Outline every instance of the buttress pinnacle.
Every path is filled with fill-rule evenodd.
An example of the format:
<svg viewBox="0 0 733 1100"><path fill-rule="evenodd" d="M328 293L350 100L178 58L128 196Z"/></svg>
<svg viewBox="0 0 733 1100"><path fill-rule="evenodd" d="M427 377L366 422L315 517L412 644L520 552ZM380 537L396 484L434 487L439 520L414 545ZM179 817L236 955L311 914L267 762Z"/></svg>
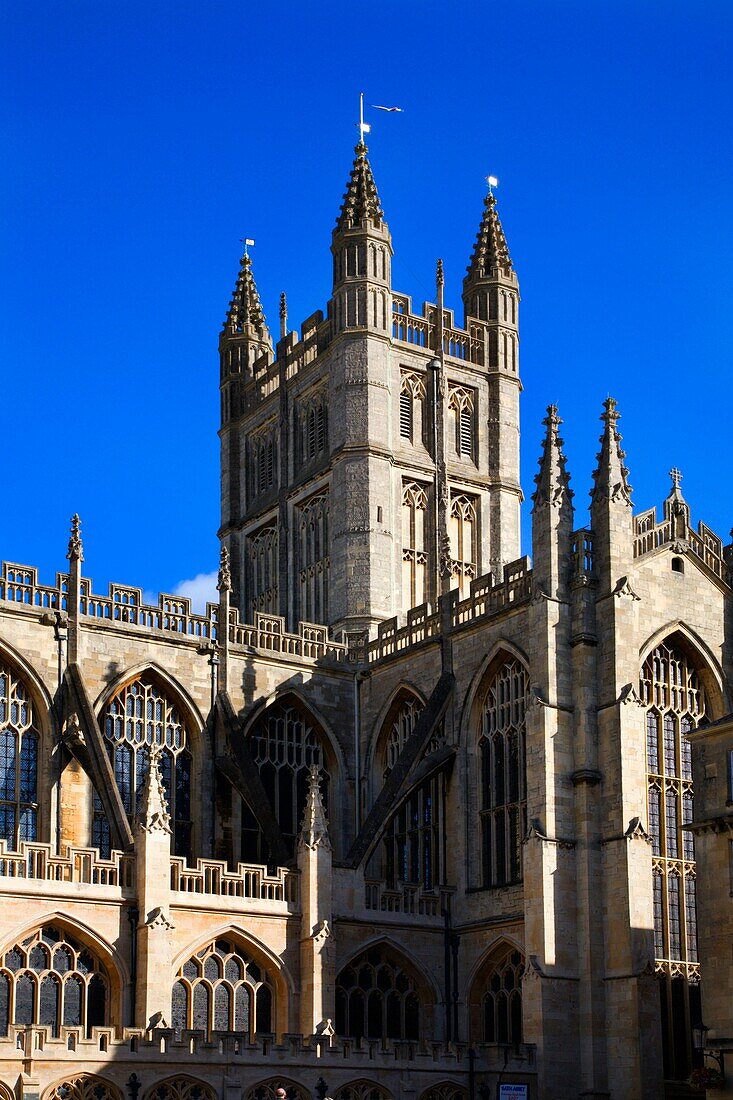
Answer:
<svg viewBox="0 0 733 1100"><path fill-rule="evenodd" d="M299 844L313 849L319 846L329 850L331 849L326 816L320 788L320 768L314 764L310 769L308 781L308 789L304 814L299 839Z"/></svg>
<svg viewBox="0 0 733 1100"><path fill-rule="evenodd" d="M597 465L593 475L594 485L591 494L592 505L605 500L614 503L620 500L631 508L631 487L628 481L628 470L624 463L625 453L621 448L622 437L618 431L617 425L620 415L617 411L617 401L609 396L604 402L604 411L600 418L604 424L604 431L600 438L601 449L597 456Z"/></svg>
<svg viewBox="0 0 733 1100"><path fill-rule="evenodd" d="M569 486L570 476L566 467L566 459L563 449L563 441L559 434L559 428L562 422L556 405L549 405L547 409L547 416L542 423L547 427L539 464L539 472L535 477L536 489L532 497L535 508L543 504L559 507L570 502L574 494Z"/></svg>
<svg viewBox="0 0 733 1100"><path fill-rule="evenodd" d="M137 819L139 827L148 832L160 831L170 833L171 828L166 796L160 769L160 759L161 751L159 745L153 745L149 754L149 768L145 778L140 800L140 806Z"/></svg>
<svg viewBox="0 0 733 1100"><path fill-rule="evenodd" d="M359 227L363 220L368 219L375 223L381 223L384 216L369 160L367 158L368 147L360 142L355 148L356 157L351 172L336 225L336 232Z"/></svg>

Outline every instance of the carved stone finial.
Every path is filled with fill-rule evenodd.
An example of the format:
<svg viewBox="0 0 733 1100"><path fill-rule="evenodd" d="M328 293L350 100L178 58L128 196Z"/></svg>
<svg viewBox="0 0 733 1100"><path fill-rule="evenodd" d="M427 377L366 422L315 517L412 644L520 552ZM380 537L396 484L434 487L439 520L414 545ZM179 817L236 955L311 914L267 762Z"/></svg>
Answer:
<svg viewBox="0 0 733 1100"><path fill-rule="evenodd" d="M672 481L672 485L675 490L679 489L681 481L683 477L682 472L675 466L669 471L669 475Z"/></svg>
<svg viewBox="0 0 733 1100"><path fill-rule="evenodd" d="M594 487L591 491L592 503L606 500L612 503L621 502L627 507L631 507L631 487L628 481L628 469L624 464L625 453L621 447L622 438L616 426L620 416L617 410L617 401L609 395L603 403L604 411L600 418L604 424L604 431L600 438L601 450L597 456L597 467L593 474Z"/></svg>
<svg viewBox="0 0 733 1100"><path fill-rule="evenodd" d="M217 589L220 593L231 591L232 586L231 579L229 550L224 544L221 549L219 570L218 572Z"/></svg>
<svg viewBox="0 0 733 1100"><path fill-rule="evenodd" d="M442 259L438 258L436 266L436 283L438 287L444 286L444 268Z"/></svg>
<svg viewBox="0 0 733 1100"><path fill-rule="evenodd" d="M287 318L287 299L286 294L283 290L280 295L279 313L280 319Z"/></svg>
<svg viewBox="0 0 733 1100"><path fill-rule="evenodd" d="M320 788L320 767L313 764L309 770L308 787L305 809L299 839L299 845L314 849L319 846L330 851L331 845L328 830L328 826Z"/></svg>
<svg viewBox="0 0 733 1100"><path fill-rule="evenodd" d="M170 816L167 806L167 802L160 769L160 760L161 750L158 745L153 745L149 754L149 767L145 779L141 796L138 823L143 830L149 833L158 831L171 834Z"/></svg>
<svg viewBox="0 0 733 1100"><path fill-rule="evenodd" d="M489 277L492 272L498 272L509 278L513 273L513 267L505 235L498 214L495 194L490 190L485 199L483 214L464 284Z"/></svg>
<svg viewBox="0 0 733 1100"><path fill-rule="evenodd" d="M71 518L71 528L67 554L68 561L83 561L83 547L81 533L81 523L79 515L76 512Z"/></svg>
<svg viewBox="0 0 733 1100"><path fill-rule="evenodd" d="M370 220L376 225L381 224L384 216L370 164L367 158L367 146L361 142L355 148L356 158L353 165L336 224L336 232L358 228L364 220Z"/></svg>
<svg viewBox="0 0 733 1100"><path fill-rule="evenodd" d="M559 428L562 423L557 405L552 404L547 407L547 415L543 421L546 431L542 452L539 462L539 471L534 480L537 487L532 498L535 506L546 505L559 508L563 503L569 503L575 495L569 486L570 476L566 467L566 460L563 449L563 441L559 434Z"/></svg>

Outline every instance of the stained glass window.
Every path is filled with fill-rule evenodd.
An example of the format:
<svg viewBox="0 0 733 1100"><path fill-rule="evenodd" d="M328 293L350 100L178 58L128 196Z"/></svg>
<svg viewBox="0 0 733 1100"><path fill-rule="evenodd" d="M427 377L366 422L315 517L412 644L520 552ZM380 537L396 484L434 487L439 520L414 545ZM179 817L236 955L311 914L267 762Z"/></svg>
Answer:
<svg viewBox="0 0 733 1100"><path fill-rule="evenodd" d="M336 1030L339 1035L356 1038L364 1036L369 1038L418 1039L420 1032L421 1005L419 991L414 979L403 967L387 946L380 945L369 949L342 970L336 981Z"/></svg>
<svg viewBox="0 0 733 1100"><path fill-rule="evenodd" d="M484 886L499 886L520 881L522 873L522 842L526 831L525 714L528 685L527 673L517 660L511 660L501 667L492 678L484 703L482 732L479 742L481 773L481 798L482 880Z"/></svg>
<svg viewBox="0 0 733 1100"><path fill-rule="evenodd" d="M232 941L218 939L199 951L181 967L172 989L171 1015L173 1028L179 1032L184 1029L202 1030L208 1035L213 1031L230 1031L243 1032L248 1036L256 1031L271 1033L273 1023L272 1014L273 992L268 975L256 964L252 958Z"/></svg>
<svg viewBox="0 0 733 1100"><path fill-rule="evenodd" d="M39 736L34 717L33 704L28 689L6 665L0 665L0 838L4 839L11 850L16 850L20 841L38 840L38 797L37 793Z"/></svg>

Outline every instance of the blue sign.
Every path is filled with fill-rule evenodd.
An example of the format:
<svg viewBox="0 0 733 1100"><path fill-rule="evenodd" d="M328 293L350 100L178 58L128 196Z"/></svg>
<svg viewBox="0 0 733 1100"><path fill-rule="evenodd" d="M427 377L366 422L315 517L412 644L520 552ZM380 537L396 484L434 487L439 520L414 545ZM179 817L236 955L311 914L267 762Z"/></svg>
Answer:
<svg viewBox="0 0 733 1100"><path fill-rule="evenodd" d="M520 1084L502 1083L499 1088L499 1100L528 1100L529 1094L529 1086L526 1084Z"/></svg>

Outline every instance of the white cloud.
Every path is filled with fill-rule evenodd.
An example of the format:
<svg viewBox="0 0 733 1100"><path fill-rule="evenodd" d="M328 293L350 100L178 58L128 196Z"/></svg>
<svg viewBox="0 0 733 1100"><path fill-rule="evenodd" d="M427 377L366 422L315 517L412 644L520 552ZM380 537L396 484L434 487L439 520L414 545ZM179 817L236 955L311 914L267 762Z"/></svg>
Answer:
<svg viewBox="0 0 733 1100"><path fill-rule="evenodd" d="M174 588L172 594L191 598L193 612L200 613L205 612L207 602L218 602L219 597L216 587L218 575L217 570L210 573L200 573L193 578L180 581Z"/></svg>

